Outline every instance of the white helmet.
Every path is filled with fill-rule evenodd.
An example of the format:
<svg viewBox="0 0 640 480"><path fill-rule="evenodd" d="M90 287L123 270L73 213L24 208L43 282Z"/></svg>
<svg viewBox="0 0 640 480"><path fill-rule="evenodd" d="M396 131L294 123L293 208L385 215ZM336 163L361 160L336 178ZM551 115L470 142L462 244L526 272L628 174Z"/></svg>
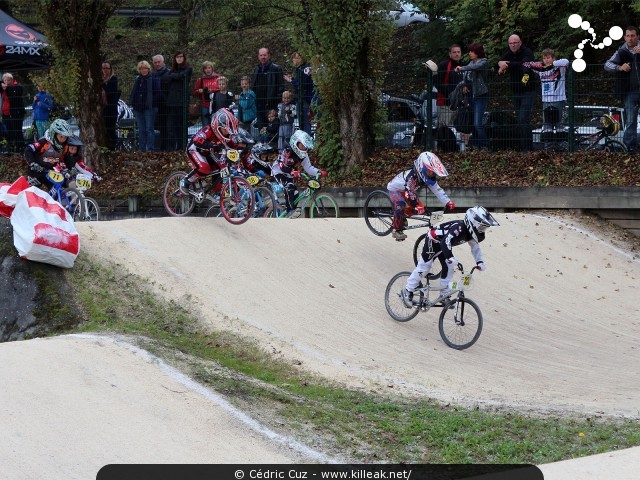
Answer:
<svg viewBox="0 0 640 480"><path fill-rule="evenodd" d="M478 236L479 233L484 233L490 226L499 226L499 224L491 214L482 206L475 206L468 209L466 212L464 220L466 226L475 241L479 241Z"/></svg>
<svg viewBox="0 0 640 480"><path fill-rule="evenodd" d="M448 172L440 160L438 156L431 152L422 152L414 162L414 166L415 170L425 184L429 181L434 181L434 179L429 177L428 173L432 173L438 177L443 178L448 176Z"/></svg>
<svg viewBox="0 0 640 480"><path fill-rule="evenodd" d="M302 130L297 130L291 135L289 143L291 148L296 155L300 158L304 158L307 154L308 150L312 150L314 146L312 137L309 134ZM303 151L298 145L300 142L305 148Z"/></svg>

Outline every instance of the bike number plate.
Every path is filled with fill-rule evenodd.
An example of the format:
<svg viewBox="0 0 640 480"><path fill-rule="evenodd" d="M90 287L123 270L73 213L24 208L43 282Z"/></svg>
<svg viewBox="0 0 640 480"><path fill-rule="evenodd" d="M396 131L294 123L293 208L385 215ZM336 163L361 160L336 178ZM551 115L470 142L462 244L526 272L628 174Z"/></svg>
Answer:
<svg viewBox="0 0 640 480"><path fill-rule="evenodd" d="M464 275L458 280L451 281L448 287L454 290L464 291L465 290L470 290L472 286L472 275Z"/></svg>
<svg viewBox="0 0 640 480"><path fill-rule="evenodd" d="M432 212L430 219L431 224L434 225L443 221L444 217L444 211L434 211L436 212Z"/></svg>
<svg viewBox="0 0 640 480"><path fill-rule="evenodd" d="M79 188L87 190L91 187L91 178L89 175L83 174L78 174L75 179L76 185Z"/></svg>
<svg viewBox="0 0 640 480"><path fill-rule="evenodd" d="M50 170L47 175L50 180L54 183L59 184L63 182L64 180L64 175L60 173L53 170Z"/></svg>
<svg viewBox="0 0 640 480"><path fill-rule="evenodd" d="M248 183L253 186L257 185L259 182L259 177L252 175L247 178Z"/></svg>
<svg viewBox="0 0 640 480"><path fill-rule="evenodd" d="M238 161L240 156L239 152L236 150L228 150L226 155L229 160L229 161L234 162L234 163Z"/></svg>
<svg viewBox="0 0 640 480"><path fill-rule="evenodd" d="M318 181L314 179L310 180L309 179L308 185L310 188L315 189L319 189L320 187L320 185Z"/></svg>
<svg viewBox="0 0 640 480"><path fill-rule="evenodd" d="M220 176L221 178L225 178L229 176L230 172L228 167L224 167L224 168L220 170Z"/></svg>

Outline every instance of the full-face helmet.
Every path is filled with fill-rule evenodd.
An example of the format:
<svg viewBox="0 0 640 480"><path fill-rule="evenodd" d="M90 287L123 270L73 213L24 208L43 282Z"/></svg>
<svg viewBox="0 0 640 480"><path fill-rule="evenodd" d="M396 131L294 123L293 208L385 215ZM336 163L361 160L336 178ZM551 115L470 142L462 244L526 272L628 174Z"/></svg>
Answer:
<svg viewBox="0 0 640 480"><path fill-rule="evenodd" d="M600 121L603 131L609 136L615 136L619 132L620 126L618 121L614 119L611 115L606 114L601 117Z"/></svg>
<svg viewBox="0 0 640 480"><path fill-rule="evenodd" d="M422 152L414 162L414 169L425 184L431 184L435 183L437 177L440 178L448 177L448 173L438 156L431 152Z"/></svg>
<svg viewBox="0 0 640 480"><path fill-rule="evenodd" d="M490 226L499 226L499 224L491 214L482 206L475 206L468 209L466 212L464 221L467 228L471 234L474 240L478 241L478 234L486 232Z"/></svg>
<svg viewBox="0 0 640 480"><path fill-rule="evenodd" d="M62 146L56 134L61 135L67 138L67 139L72 136L71 128L67 121L60 119L56 119L50 124L48 131L48 135L44 136L50 141L51 141L54 147L59 150Z"/></svg>
<svg viewBox="0 0 640 480"><path fill-rule="evenodd" d="M309 150L313 149L314 145L312 137L309 134L302 130L297 130L291 135L289 143L291 148L296 155L300 158L304 158Z"/></svg>
<svg viewBox="0 0 640 480"><path fill-rule="evenodd" d="M214 113L211 120L211 127L213 130L215 136L218 140L226 145L236 137L238 133L238 119L234 116L232 112L225 108L221 108Z"/></svg>

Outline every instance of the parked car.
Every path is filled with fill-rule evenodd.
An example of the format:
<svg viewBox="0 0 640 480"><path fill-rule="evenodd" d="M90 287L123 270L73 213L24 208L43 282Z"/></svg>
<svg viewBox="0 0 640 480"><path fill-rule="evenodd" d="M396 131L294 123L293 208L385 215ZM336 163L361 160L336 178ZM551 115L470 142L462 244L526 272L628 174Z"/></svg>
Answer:
<svg viewBox="0 0 640 480"><path fill-rule="evenodd" d="M393 9L389 11L389 15L392 19L395 26L402 27L417 23L424 23L429 22L429 17L421 12L417 7L409 3L401 2L395 2Z"/></svg>
<svg viewBox="0 0 640 480"><path fill-rule="evenodd" d="M378 101L387 109L387 120L383 127L383 137L379 144L380 146L395 147L409 147L422 144L427 115L427 107L428 103L420 96L410 94L410 98L397 97L386 94L382 94ZM432 124L436 126L437 114L436 97L432 96Z"/></svg>

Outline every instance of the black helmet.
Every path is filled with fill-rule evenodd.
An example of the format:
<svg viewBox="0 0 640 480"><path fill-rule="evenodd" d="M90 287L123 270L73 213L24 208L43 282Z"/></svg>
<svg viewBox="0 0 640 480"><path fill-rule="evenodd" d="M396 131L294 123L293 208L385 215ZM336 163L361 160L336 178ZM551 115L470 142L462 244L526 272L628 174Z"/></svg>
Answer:
<svg viewBox="0 0 640 480"><path fill-rule="evenodd" d="M70 136L67 141L67 145L72 146L82 147L83 146L83 142L81 141L79 137L75 136Z"/></svg>

